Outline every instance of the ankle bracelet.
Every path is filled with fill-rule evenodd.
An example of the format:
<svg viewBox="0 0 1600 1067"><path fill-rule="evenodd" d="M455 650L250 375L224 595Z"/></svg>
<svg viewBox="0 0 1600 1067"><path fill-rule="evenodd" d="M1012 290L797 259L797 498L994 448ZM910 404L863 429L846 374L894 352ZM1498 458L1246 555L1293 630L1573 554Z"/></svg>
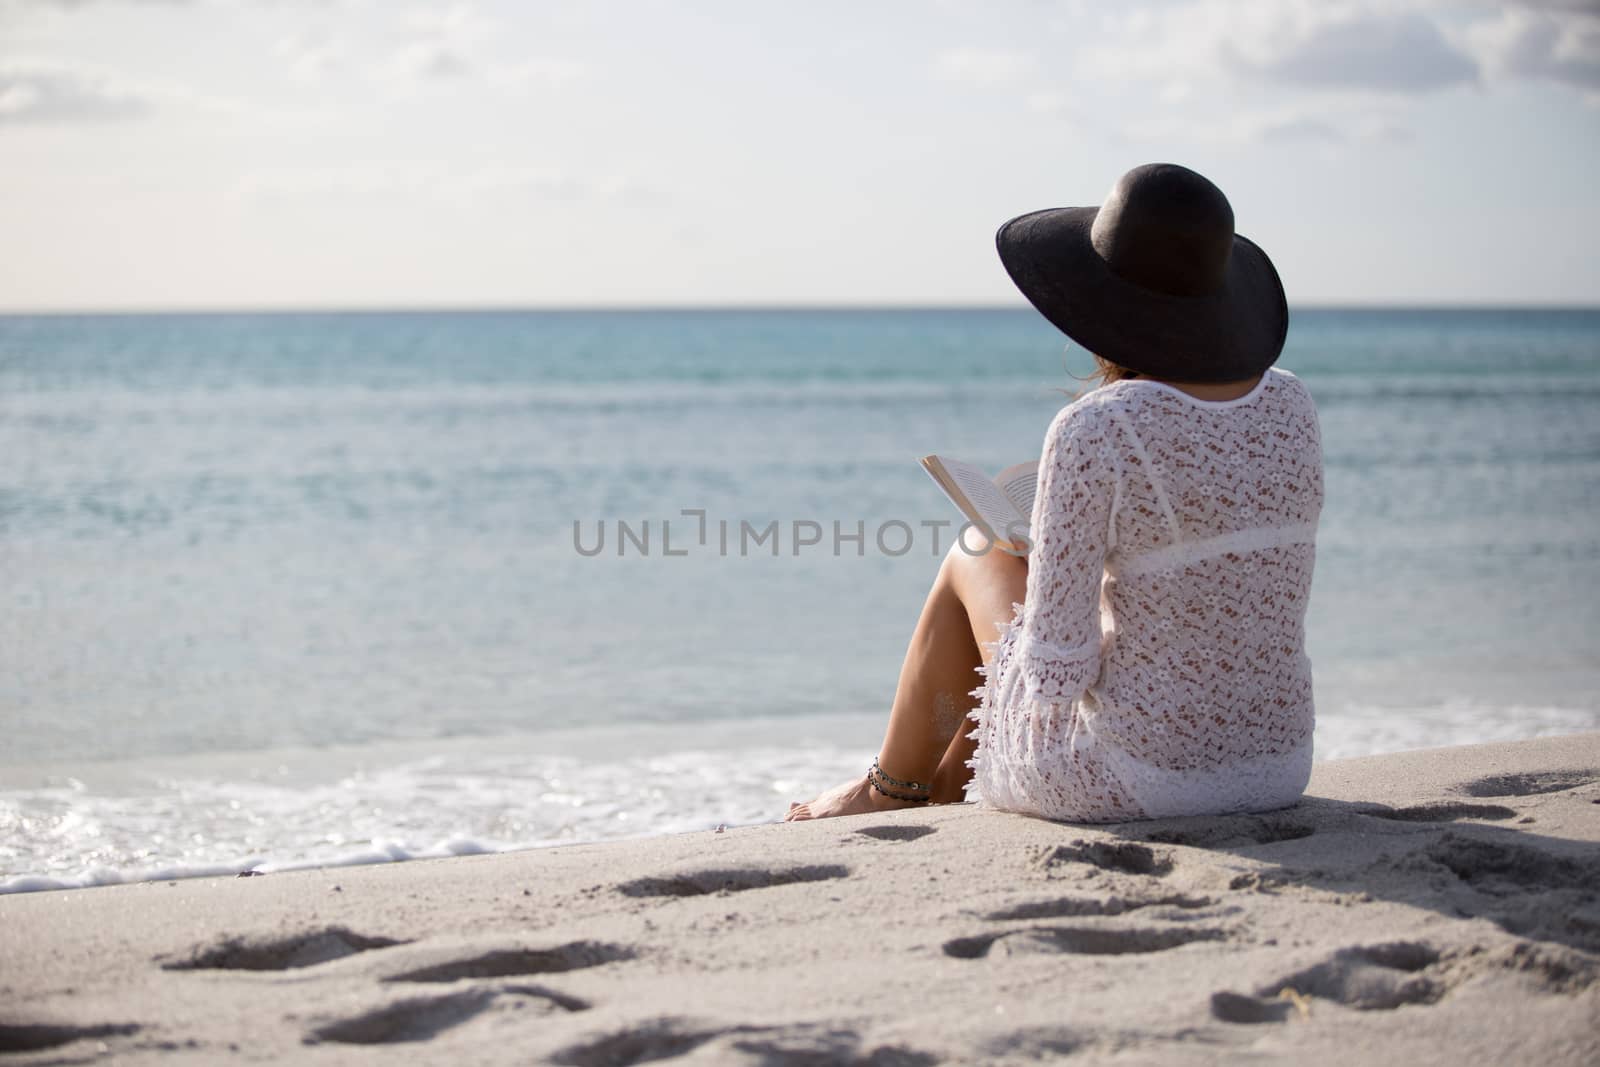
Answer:
<svg viewBox="0 0 1600 1067"><path fill-rule="evenodd" d="M901 780L887 774L881 767L878 757L875 756L869 772L889 785L916 792L927 792L931 791L931 786L912 781Z"/></svg>
<svg viewBox="0 0 1600 1067"><path fill-rule="evenodd" d="M912 803L928 803L931 799L931 787L912 782L906 782L896 779L882 771L875 757L867 775L869 787L889 798ZM903 792L890 786L900 786L916 792Z"/></svg>

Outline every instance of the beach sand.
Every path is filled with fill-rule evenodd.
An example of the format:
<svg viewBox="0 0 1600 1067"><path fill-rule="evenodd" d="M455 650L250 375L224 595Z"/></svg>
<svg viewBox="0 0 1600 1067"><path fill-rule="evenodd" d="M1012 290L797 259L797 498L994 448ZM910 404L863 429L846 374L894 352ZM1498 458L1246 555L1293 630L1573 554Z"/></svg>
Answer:
<svg viewBox="0 0 1600 1067"><path fill-rule="evenodd" d="M984 811L971 805L489 856L16 895L0 898L0 1060L8 1064L262 1060L374 1062L399 1053L416 1062L614 1064L660 1062L786 1065L1078 1062L1159 1063L1319 1062L1593 1064L1600 1061L1600 733L1319 763L1306 799L1282 813L1083 827Z"/></svg>

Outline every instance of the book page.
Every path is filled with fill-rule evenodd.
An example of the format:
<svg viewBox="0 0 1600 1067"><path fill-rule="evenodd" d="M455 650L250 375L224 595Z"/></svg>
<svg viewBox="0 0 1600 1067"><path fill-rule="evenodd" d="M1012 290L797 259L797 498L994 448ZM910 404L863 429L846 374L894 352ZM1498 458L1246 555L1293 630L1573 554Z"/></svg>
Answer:
<svg viewBox="0 0 1600 1067"><path fill-rule="evenodd" d="M1015 544L1007 530L1019 533L1027 529L1028 519L982 470L972 465L945 457L934 455L923 458L923 465L968 518L972 519L990 540L996 543Z"/></svg>
<svg viewBox="0 0 1600 1067"><path fill-rule="evenodd" d="M1038 474L1038 461L1032 461L1010 466L999 473L994 480L1000 489L1014 505L1025 519L1031 520L1037 488Z"/></svg>

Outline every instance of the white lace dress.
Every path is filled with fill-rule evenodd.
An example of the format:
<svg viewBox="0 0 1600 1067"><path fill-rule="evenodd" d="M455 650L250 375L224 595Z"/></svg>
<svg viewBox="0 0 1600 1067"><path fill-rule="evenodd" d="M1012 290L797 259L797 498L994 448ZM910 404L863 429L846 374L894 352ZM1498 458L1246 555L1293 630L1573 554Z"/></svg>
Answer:
<svg viewBox="0 0 1600 1067"><path fill-rule="evenodd" d="M1200 401L1168 385L1135 379L1098 388L1061 411L1045 436L1025 603L1005 627L977 696L973 795L985 805L1062 820L1096 822L1175 815L1271 810L1295 802L1310 776L1314 711L1304 626L1323 491L1320 435L1312 399L1295 375L1273 368L1247 396L1224 402Z"/></svg>

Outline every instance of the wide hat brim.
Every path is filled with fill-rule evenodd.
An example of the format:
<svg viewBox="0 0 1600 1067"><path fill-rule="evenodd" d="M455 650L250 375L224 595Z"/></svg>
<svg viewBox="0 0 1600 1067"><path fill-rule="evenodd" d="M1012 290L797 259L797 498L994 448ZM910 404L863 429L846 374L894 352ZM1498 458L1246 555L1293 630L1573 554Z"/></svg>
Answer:
<svg viewBox="0 0 1600 1067"><path fill-rule="evenodd" d="M1099 207L1067 207L1032 212L1008 221L997 231L996 242L1001 262L1023 295L1057 328L1092 353L1146 375L1183 382L1216 382L1246 379L1261 374L1277 360L1287 335L1289 309L1279 276L1264 250L1235 233L1221 286L1202 296L1177 296L1142 287L1118 276L1092 246L1091 231Z"/></svg>

